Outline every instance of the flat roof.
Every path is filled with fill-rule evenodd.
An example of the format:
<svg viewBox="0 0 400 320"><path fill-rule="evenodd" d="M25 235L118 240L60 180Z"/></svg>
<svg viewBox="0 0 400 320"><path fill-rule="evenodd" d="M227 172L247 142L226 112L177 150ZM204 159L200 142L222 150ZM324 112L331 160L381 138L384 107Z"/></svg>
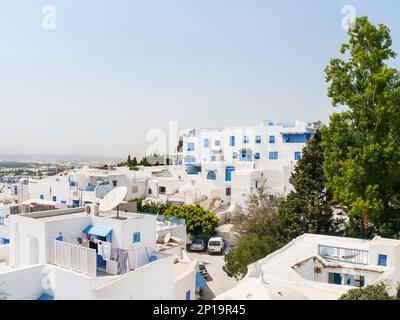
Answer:
<svg viewBox="0 0 400 320"><path fill-rule="evenodd" d="M313 257L318 256L318 245L322 245L352 249L369 250L369 244L372 242L368 240L320 235L304 234L293 241L281 249L250 265L248 277L255 277L261 275L261 271L265 281L280 282L285 285L297 289L311 299L336 299L342 294L347 291L349 287L336 286L326 283L309 280L302 277L297 271L291 267ZM339 265L343 268L360 268L361 266L339 261L333 264ZM373 272L377 269L376 268L366 265L361 268Z"/></svg>

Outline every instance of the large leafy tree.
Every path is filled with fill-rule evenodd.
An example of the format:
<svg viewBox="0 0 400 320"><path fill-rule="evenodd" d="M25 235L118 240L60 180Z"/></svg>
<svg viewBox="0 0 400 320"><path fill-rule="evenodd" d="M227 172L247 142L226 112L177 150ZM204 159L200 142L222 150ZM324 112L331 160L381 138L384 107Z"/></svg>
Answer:
<svg viewBox="0 0 400 320"><path fill-rule="evenodd" d="M280 248L281 244L274 238L268 235L260 235L253 233L251 233L243 237L235 249L225 256L225 264L223 269L227 274L228 276L240 279L246 274L248 265L263 258Z"/></svg>
<svg viewBox="0 0 400 320"><path fill-rule="evenodd" d="M334 106L340 105L346 107L345 111L331 115L329 126L323 129L324 168L327 180L327 187L333 192L335 199L348 208L349 215L358 221L365 231L371 225L383 236L400 237L400 211L399 206L400 180L400 76L399 71L388 66L388 60L397 56L391 48L392 42L389 29L385 25L373 26L366 17L359 17L349 31L349 41L341 46L342 58L332 59L326 70L326 80L329 84L328 94Z"/></svg>
<svg viewBox="0 0 400 320"><path fill-rule="evenodd" d="M240 279L247 273L247 266L268 255L278 249L282 246L280 232L277 224L278 208L282 201L281 199L273 199L269 197L265 185L265 181L260 181L260 185L256 192L250 194L247 199L245 207L240 209L233 217L234 229L239 236L236 247L228 254L224 257L225 263L223 269L228 276Z"/></svg>
<svg viewBox="0 0 400 320"><path fill-rule="evenodd" d="M304 233L325 234L333 234L337 231L333 218L333 212L331 206L331 197L330 193L326 191L326 180L323 169L324 158L321 146L321 135L320 130L317 130L314 138L309 141L303 150L302 158L298 162L292 174L291 181L295 191L290 192L279 208L278 224L283 242L288 242L300 235Z"/></svg>
<svg viewBox="0 0 400 320"><path fill-rule="evenodd" d="M187 232L194 235L199 234L210 234L214 233L217 226L219 222L219 218L212 212L204 209L198 205L183 205L181 206L171 206L166 209L163 213L163 217L170 217L183 218L186 220Z"/></svg>

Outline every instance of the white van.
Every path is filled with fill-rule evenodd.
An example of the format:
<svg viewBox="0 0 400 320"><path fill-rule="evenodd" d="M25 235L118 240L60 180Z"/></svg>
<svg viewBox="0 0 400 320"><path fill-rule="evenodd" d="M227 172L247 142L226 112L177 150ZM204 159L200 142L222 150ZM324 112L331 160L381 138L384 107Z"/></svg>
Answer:
<svg viewBox="0 0 400 320"><path fill-rule="evenodd" d="M214 238L210 238L208 244L208 252L209 254L216 253L222 254L224 249L225 244L223 238L221 237L212 237Z"/></svg>

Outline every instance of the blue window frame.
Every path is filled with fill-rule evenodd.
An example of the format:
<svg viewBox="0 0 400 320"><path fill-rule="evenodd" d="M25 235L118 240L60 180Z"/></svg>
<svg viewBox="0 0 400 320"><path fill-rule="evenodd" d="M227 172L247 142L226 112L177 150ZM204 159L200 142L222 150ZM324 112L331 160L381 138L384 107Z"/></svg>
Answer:
<svg viewBox="0 0 400 320"><path fill-rule="evenodd" d="M268 126L274 126L274 123L272 121L268 121Z"/></svg>
<svg viewBox="0 0 400 320"><path fill-rule="evenodd" d="M262 142L262 137L260 136L256 136L255 141L258 145L259 144Z"/></svg>
<svg viewBox="0 0 400 320"><path fill-rule="evenodd" d="M207 174L207 179L210 180L216 180L216 172L214 171L209 171Z"/></svg>
<svg viewBox="0 0 400 320"><path fill-rule="evenodd" d="M378 265L381 266L385 266L386 268L387 264L387 255L383 255L379 254L378 259Z"/></svg>
<svg viewBox="0 0 400 320"><path fill-rule="evenodd" d="M243 142L244 144L248 144L250 140L249 137L250 136L244 136L243 138Z"/></svg>
<svg viewBox="0 0 400 320"><path fill-rule="evenodd" d="M257 151L254 155L254 159L257 160L259 160L261 157L260 153L258 152Z"/></svg>
<svg viewBox="0 0 400 320"><path fill-rule="evenodd" d="M269 142L270 144L274 144L275 142L275 136L271 135L270 137L269 135Z"/></svg>
<svg viewBox="0 0 400 320"><path fill-rule="evenodd" d="M237 159L238 157L238 153L237 152L233 152L233 156L232 154L233 159Z"/></svg>
<svg viewBox="0 0 400 320"><path fill-rule="evenodd" d="M204 139L204 147L207 148L209 147L209 139Z"/></svg>
<svg viewBox="0 0 400 320"><path fill-rule="evenodd" d="M302 153L300 152L295 152L294 155L294 159L296 160L300 160L302 155Z"/></svg>
<svg viewBox="0 0 400 320"><path fill-rule="evenodd" d="M186 299L187 301L191 300L191 292L189 289L186 293Z"/></svg>
<svg viewBox="0 0 400 320"><path fill-rule="evenodd" d="M232 172L235 171L235 167L231 166L227 167L226 168L226 173L225 171L226 175L225 173L226 179L224 179L228 182L230 182L232 178Z"/></svg>
<svg viewBox="0 0 400 320"><path fill-rule="evenodd" d="M40 194L40 199L43 200L44 200L44 195L42 194Z"/></svg>
<svg viewBox="0 0 400 320"><path fill-rule="evenodd" d="M132 242L135 243L139 243L141 240L141 233L139 232L134 232L133 234L133 238Z"/></svg>
<svg viewBox="0 0 400 320"><path fill-rule="evenodd" d="M309 141L310 135L306 133L302 134L283 134L283 142L286 143L306 143L308 139Z"/></svg>
<svg viewBox="0 0 400 320"><path fill-rule="evenodd" d="M187 146L187 150L188 152L193 151L195 151L195 144L193 143L188 143Z"/></svg>
<svg viewBox="0 0 400 320"><path fill-rule="evenodd" d="M235 146L235 136L230 136L230 145L231 147Z"/></svg>
<svg viewBox="0 0 400 320"><path fill-rule="evenodd" d="M62 200L61 203L62 204L67 204L67 201L66 200Z"/></svg>
<svg viewBox="0 0 400 320"><path fill-rule="evenodd" d="M249 149L241 149L239 153L240 161L249 161L249 162L253 161L253 151Z"/></svg>
<svg viewBox="0 0 400 320"><path fill-rule="evenodd" d="M278 160L278 152L274 151L273 152L269 152L269 160Z"/></svg>
<svg viewBox="0 0 400 320"><path fill-rule="evenodd" d="M54 196L52 197L52 201L57 202L57 198L58 197Z"/></svg>

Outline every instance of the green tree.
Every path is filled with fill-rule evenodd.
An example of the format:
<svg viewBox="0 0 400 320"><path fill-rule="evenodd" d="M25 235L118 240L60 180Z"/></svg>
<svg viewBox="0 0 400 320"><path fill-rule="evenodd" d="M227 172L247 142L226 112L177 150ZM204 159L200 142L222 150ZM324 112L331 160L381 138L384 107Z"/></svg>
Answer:
<svg viewBox="0 0 400 320"><path fill-rule="evenodd" d="M132 161L132 165L135 166L139 165L138 164L137 158L135 157L133 157Z"/></svg>
<svg viewBox="0 0 400 320"><path fill-rule="evenodd" d="M352 289L347 292L340 297L339 300L397 300L397 297L391 297L388 293L386 289L386 286L382 283L378 283L380 284L371 285L361 288Z"/></svg>
<svg viewBox="0 0 400 320"><path fill-rule="evenodd" d="M331 197L330 193L326 191L326 180L323 169L324 158L321 146L321 134L319 129L317 129L314 138L309 140L303 151L302 157L296 165L291 177L291 182L295 190L290 192L279 208L279 213L277 217L280 236L284 242L288 242L304 233L323 234L334 234L337 229L333 219L333 212L331 206Z"/></svg>
<svg viewBox="0 0 400 320"><path fill-rule="evenodd" d="M279 229L277 223L278 208L282 201L282 199L268 196L265 179L261 179L259 186L254 193L249 194L244 207L238 210L233 217L234 230L243 237L249 234L263 235L267 234L277 239L279 238Z"/></svg>
<svg viewBox="0 0 400 320"><path fill-rule="evenodd" d="M210 234L214 233L219 221L218 217L212 212L204 209L198 205L184 205L180 206L172 206L165 210L163 216L166 217L170 217L183 218L186 220L187 232L194 235L199 234Z"/></svg>
<svg viewBox="0 0 400 320"><path fill-rule="evenodd" d="M239 279L243 277L247 272L247 266L268 255L282 246L279 228L277 223L278 209L283 199L269 197L266 186L266 180L262 178L256 191L248 196L245 206L236 213L233 218L234 230L239 236L236 246L229 254L225 256L225 264L223 268L227 275Z"/></svg>
<svg viewBox="0 0 400 320"><path fill-rule="evenodd" d="M397 70L388 66L387 61L397 55L391 48L392 42L389 29L385 25L373 26L366 17L356 18L355 24L349 30L349 41L341 46L342 58L332 59L326 70L326 80L329 84L328 94L334 106L341 105L347 107L345 111L331 115L329 126L322 129L324 155L325 159L324 168L327 180L327 188L333 192L335 200L347 207L349 216L355 219L365 231L362 236L368 236L368 227L373 225L382 236L400 237L400 209L395 205L400 193L400 74Z"/></svg>
<svg viewBox="0 0 400 320"><path fill-rule="evenodd" d="M131 155L128 155L127 162L129 164L133 163L131 161Z"/></svg>
<svg viewBox="0 0 400 320"><path fill-rule="evenodd" d="M229 277L234 277L239 280L247 273L247 266L252 263L261 259L280 248L281 244L269 235L265 235L261 236L254 233L250 233L241 239L238 245L228 254L224 257L225 263L223 269Z"/></svg>
<svg viewBox="0 0 400 320"><path fill-rule="evenodd" d="M144 156L140 162L139 161L139 165L146 166L151 166L151 165L148 159L147 160L147 156Z"/></svg>

